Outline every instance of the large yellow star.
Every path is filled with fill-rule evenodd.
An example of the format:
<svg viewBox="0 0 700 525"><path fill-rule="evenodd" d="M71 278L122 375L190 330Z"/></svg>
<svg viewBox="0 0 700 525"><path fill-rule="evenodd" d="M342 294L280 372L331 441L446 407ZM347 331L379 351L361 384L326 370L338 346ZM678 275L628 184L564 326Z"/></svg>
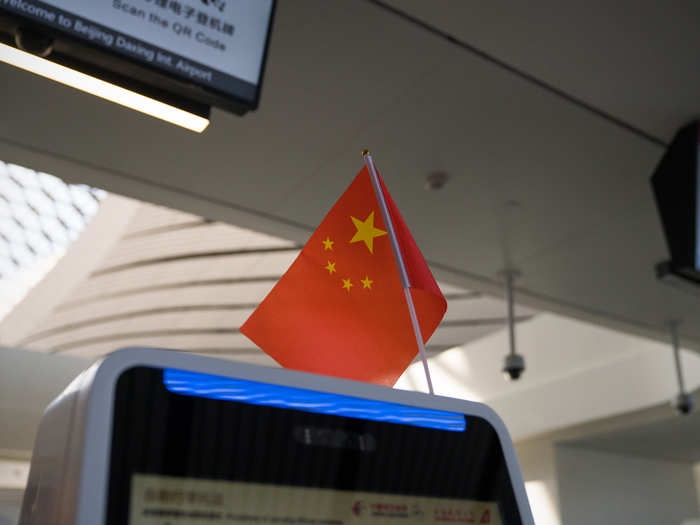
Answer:
<svg viewBox="0 0 700 525"><path fill-rule="evenodd" d="M336 263L334 262L328 261L328 263L326 267L325 265L325 269L329 271L329 274L332 274L336 272L336 268L335 267Z"/></svg>
<svg viewBox="0 0 700 525"><path fill-rule="evenodd" d="M346 278L348 279L342 279L343 283L342 288L345 289L349 292L351 287L354 286L352 283L350 278Z"/></svg>
<svg viewBox="0 0 700 525"><path fill-rule="evenodd" d="M368 278L370 277L366 276L364 280L363 278L360 282L363 284L363 289L372 289L372 285L374 281Z"/></svg>
<svg viewBox="0 0 700 525"><path fill-rule="evenodd" d="M367 218L363 221L351 216L352 221L357 230L350 243L364 241L370 253L373 253L373 238L388 234L383 230L374 227L374 211L372 211Z"/></svg>

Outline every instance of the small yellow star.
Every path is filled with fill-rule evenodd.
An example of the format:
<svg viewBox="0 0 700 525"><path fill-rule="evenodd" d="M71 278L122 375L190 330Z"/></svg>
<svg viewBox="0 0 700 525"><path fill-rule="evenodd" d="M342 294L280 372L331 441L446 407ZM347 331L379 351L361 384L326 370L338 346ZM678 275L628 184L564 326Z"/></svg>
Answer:
<svg viewBox="0 0 700 525"><path fill-rule="evenodd" d="M335 267L336 263L334 262L328 261L328 263L325 267L325 269L329 271L329 274L332 274L336 272L336 268Z"/></svg>
<svg viewBox="0 0 700 525"><path fill-rule="evenodd" d="M368 276L366 276L364 280L363 278L361 281L363 285L363 289L372 289L373 280L370 280Z"/></svg>
<svg viewBox="0 0 700 525"><path fill-rule="evenodd" d="M342 288L347 290L349 292L351 287L354 286L351 282L350 278L346 278L348 279L342 279L343 283Z"/></svg>
<svg viewBox="0 0 700 525"><path fill-rule="evenodd" d="M322 241L322 242L324 246L324 251L333 250L333 247L334 241L330 240L331 239L327 236L325 240Z"/></svg>
<svg viewBox="0 0 700 525"><path fill-rule="evenodd" d="M373 253L373 239L380 236L387 235L386 231L379 229L374 226L374 211L372 211L364 221L362 221L352 216L351 219L357 230L355 234L350 241L350 243L356 243L354 242L364 241L370 253Z"/></svg>

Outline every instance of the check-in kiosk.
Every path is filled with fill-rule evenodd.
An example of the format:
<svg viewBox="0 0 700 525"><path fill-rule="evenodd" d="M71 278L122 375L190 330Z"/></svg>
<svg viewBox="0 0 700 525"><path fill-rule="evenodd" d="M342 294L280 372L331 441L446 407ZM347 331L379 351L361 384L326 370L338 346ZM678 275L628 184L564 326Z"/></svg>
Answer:
<svg viewBox="0 0 700 525"><path fill-rule="evenodd" d="M503 423L491 409L481 404L274 368L261 367L164 350L132 348L115 352L83 373L48 407L40 425L19 525L214 525L394 525L533 524L514 448Z"/></svg>

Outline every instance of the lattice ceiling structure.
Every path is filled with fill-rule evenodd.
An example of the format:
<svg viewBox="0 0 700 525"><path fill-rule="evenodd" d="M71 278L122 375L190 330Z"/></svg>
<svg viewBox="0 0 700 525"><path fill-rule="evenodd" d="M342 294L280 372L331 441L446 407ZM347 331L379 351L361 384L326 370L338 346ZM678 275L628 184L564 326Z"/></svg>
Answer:
<svg viewBox="0 0 700 525"><path fill-rule="evenodd" d="M101 201L107 195L104 191L82 185L71 185L54 176L0 161L0 286L3 296L0 306L0 317L11 308L37 280L41 278L79 235L97 212Z"/></svg>

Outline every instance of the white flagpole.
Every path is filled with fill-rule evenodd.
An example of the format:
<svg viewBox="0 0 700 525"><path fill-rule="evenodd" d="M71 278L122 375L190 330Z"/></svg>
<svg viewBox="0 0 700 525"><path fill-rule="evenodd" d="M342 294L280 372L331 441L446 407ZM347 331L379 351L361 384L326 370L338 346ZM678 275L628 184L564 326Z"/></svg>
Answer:
<svg viewBox="0 0 700 525"><path fill-rule="evenodd" d="M365 149L362 153L364 162L369 172L375 194L377 198L384 223L387 228L390 241L396 264L398 268L401 282L404 292L415 337L417 342L426 377L429 393L434 394L432 382L428 365L426 352L420 327L410 291L410 282L406 270L402 255L379 181L375 165L371 155L369 151Z"/></svg>

